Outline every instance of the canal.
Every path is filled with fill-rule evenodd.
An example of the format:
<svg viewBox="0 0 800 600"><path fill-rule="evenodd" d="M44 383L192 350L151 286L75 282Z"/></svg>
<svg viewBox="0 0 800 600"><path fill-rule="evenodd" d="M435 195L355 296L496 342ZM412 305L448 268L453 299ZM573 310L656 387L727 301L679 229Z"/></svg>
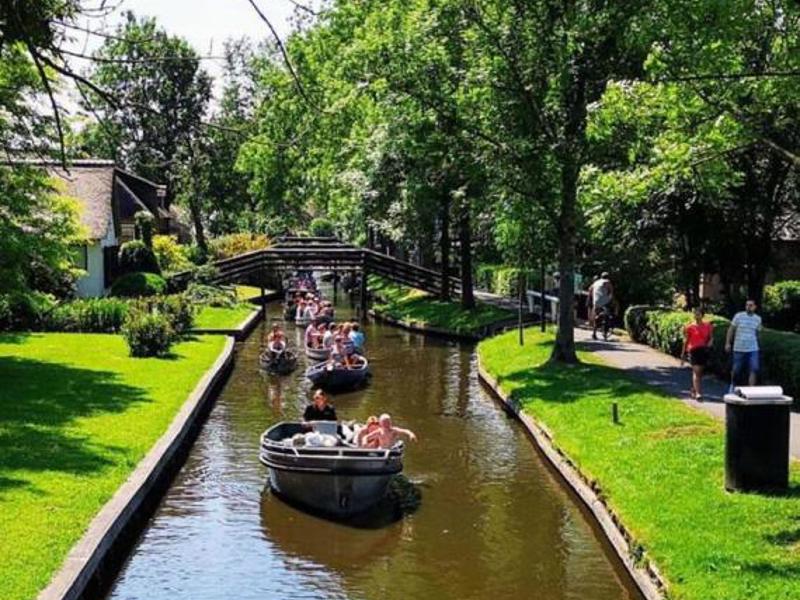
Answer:
<svg viewBox="0 0 800 600"><path fill-rule="evenodd" d="M374 323L365 328L374 378L365 390L333 397L340 419L363 419L372 414L391 412L397 424L414 429L420 441L407 447L404 473L422 496L418 508L398 520L368 521L347 525L328 521L292 508L265 490L266 470L258 459L259 436L272 422L299 417L311 390L303 377L304 357L296 373L282 379L266 377L256 369L261 330L239 345L236 366L188 457L107 595L112 600L320 599L423 598L450 599L509 598L617 600L639 598L584 513L550 473L520 427L501 410L478 382L474 347L433 339ZM286 331L301 348L301 330L290 325ZM280 307L272 306L269 317L279 318Z"/></svg>

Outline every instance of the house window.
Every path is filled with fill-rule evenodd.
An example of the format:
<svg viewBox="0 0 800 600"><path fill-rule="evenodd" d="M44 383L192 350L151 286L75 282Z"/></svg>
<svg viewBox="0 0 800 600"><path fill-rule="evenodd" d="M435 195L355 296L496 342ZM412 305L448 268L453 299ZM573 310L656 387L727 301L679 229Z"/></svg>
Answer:
<svg viewBox="0 0 800 600"><path fill-rule="evenodd" d="M73 254L72 261L74 266L85 271L89 270L88 269L88 247L85 245L73 248Z"/></svg>

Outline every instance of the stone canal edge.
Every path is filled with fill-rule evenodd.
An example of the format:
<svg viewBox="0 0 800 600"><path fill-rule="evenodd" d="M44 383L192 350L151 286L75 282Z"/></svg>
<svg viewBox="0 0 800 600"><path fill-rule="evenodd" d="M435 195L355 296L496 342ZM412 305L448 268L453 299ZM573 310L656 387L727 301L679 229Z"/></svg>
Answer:
<svg viewBox="0 0 800 600"><path fill-rule="evenodd" d="M148 513L148 506L154 506L161 496L165 483L183 462L182 452L187 450L214 401L218 390L227 378L234 361L235 338L230 335L215 362L205 373L180 409L167 430L139 463L134 471L93 519L83 536L73 547L59 570L50 583L38 596L38 600L78 600L97 587L103 587L102 580L108 565L124 557L141 524L142 513Z"/></svg>
<svg viewBox="0 0 800 600"><path fill-rule="evenodd" d="M517 418L541 452L567 485L578 497L594 518L598 525L637 587L647 600L664 600L666 596L666 582L653 564L645 557L636 558L634 550L636 543L632 536L602 498L597 484L588 480L571 460L558 448L546 427L527 414L504 392L495 378L485 370L478 359L478 377L493 393L505 410Z"/></svg>

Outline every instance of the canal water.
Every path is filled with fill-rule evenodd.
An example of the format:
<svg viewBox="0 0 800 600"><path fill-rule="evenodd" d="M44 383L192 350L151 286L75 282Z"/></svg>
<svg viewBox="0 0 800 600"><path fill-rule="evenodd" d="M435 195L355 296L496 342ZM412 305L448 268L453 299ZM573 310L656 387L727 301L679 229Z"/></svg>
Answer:
<svg viewBox="0 0 800 600"><path fill-rule="evenodd" d="M239 346L236 365L189 456L107 595L112 600L329 599L505 599L509 598L618 600L638 598L581 510L548 471L519 426L502 411L477 381L475 347L428 338L379 324L365 327L373 375L370 387L333 398L341 419L365 419L368 415L390 412L398 425L413 429L420 440L407 446L404 473L422 497L417 509L396 520L369 520L352 524L334 523L289 506L266 490L266 469L258 460L259 435L273 422L298 419L311 391L303 377L304 357L296 373L284 378L265 377L257 368L261 329ZM287 332L301 348L300 329L289 324ZM279 306L270 308L270 319L280 318Z"/></svg>

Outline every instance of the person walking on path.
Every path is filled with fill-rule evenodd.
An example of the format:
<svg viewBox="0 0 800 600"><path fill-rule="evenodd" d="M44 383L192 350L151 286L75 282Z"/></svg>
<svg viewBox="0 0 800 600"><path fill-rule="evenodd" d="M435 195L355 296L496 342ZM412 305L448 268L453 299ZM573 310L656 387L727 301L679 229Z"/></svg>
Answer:
<svg viewBox="0 0 800 600"><path fill-rule="evenodd" d="M727 333L725 350L729 353L733 351L731 382L729 392L733 391L734 385L739 379L742 370L746 365L748 372L748 382L751 386L756 385L758 374L760 370L760 345L759 334L762 328L762 318L756 314L757 305L753 299L748 299L745 306L745 311L738 312L732 320Z"/></svg>
<svg viewBox="0 0 800 600"><path fill-rule="evenodd" d="M592 324L592 339L596 341L597 337L598 320L602 320L603 332L604 339L608 340L608 334L610 325L612 306L614 299L614 289L607 272L603 272L600 278L593 283L590 288L593 315Z"/></svg>
<svg viewBox="0 0 800 600"><path fill-rule="evenodd" d="M692 384L691 397L698 401L702 401L702 378L711 353L713 341L713 324L704 321L704 310L700 307L694 309L694 322L687 325L684 330L684 345L681 360L681 364L688 358L692 371Z"/></svg>

